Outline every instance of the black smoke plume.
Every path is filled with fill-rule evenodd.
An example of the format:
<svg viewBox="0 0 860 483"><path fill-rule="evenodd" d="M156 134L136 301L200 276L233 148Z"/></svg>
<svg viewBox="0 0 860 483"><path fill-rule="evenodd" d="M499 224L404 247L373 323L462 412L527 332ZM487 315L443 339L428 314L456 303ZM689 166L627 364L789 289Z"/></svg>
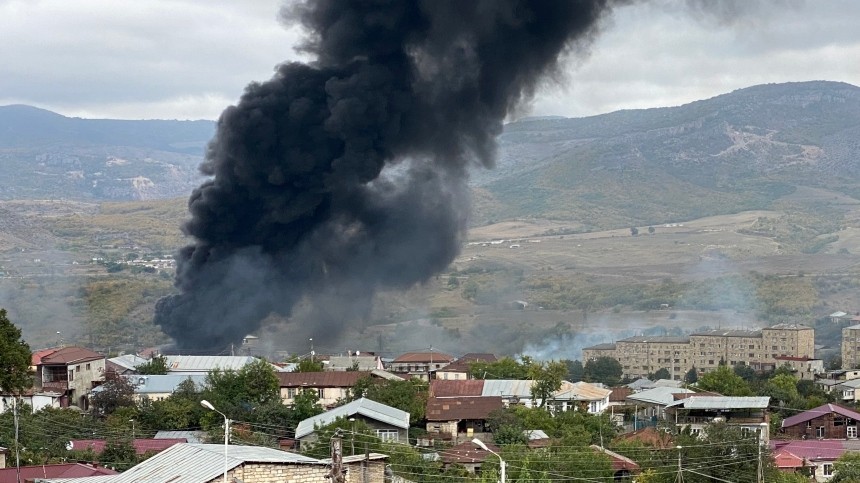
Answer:
<svg viewBox="0 0 860 483"><path fill-rule="evenodd" d="M298 22L309 34L302 49L313 56L314 62L281 64L271 81L249 84L239 103L224 110L201 170L212 178L194 191L189 201L191 219L183 227L195 242L179 251L176 285L180 293L159 300L155 321L183 350L220 349L254 331L270 313L289 315L296 303L306 297L314 308L306 330L318 340L333 339L340 319L366 313L377 288L407 288L445 269L458 253L466 226L469 204L466 173L470 164L493 166L495 140L508 113L532 96L540 80L557 73L557 58L569 48L588 41L608 6L608 1L556 0L390 0L318 0L293 5L282 12L286 22Z"/></svg>

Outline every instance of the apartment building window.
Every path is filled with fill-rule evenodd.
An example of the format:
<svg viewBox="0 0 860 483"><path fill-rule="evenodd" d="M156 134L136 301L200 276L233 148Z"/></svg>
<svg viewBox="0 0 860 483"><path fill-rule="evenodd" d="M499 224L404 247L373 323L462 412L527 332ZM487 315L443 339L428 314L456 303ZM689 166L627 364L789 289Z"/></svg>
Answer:
<svg viewBox="0 0 860 483"><path fill-rule="evenodd" d="M777 347L779 346L772 346L772 350L777 350Z"/></svg>
<svg viewBox="0 0 860 483"><path fill-rule="evenodd" d="M709 360L709 365L713 365L714 364L714 360Z"/></svg>
<svg viewBox="0 0 860 483"><path fill-rule="evenodd" d="M749 358L752 358L750 359L754 358L754 354L753 353L749 353Z"/></svg>
<svg viewBox="0 0 860 483"><path fill-rule="evenodd" d="M749 347L749 349L754 349L754 345L750 344Z"/></svg>

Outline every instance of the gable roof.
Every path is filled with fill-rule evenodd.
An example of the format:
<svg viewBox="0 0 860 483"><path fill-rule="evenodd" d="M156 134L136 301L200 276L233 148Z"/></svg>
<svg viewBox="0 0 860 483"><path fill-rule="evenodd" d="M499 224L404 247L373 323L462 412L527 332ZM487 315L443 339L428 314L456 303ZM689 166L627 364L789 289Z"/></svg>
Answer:
<svg viewBox="0 0 860 483"><path fill-rule="evenodd" d="M135 394L150 394L173 393L180 384L190 379L199 388L203 388L208 376L203 374L167 374L163 375L133 375L125 376L129 382L135 386Z"/></svg>
<svg viewBox="0 0 860 483"><path fill-rule="evenodd" d="M448 354L432 351L428 352L408 352L401 355L394 359L393 363L420 363L431 362L435 363L452 362L455 358Z"/></svg>
<svg viewBox="0 0 860 483"><path fill-rule="evenodd" d="M41 357L41 365L50 365L63 364L63 365L80 363L94 360L105 359L104 356L88 349L81 347L70 346L62 348Z"/></svg>
<svg viewBox="0 0 860 483"><path fill-rule="evenodd" d="M495 410L502 409L504 405L501 397L497 396L487 396L483 397L448 397L442 398L432 397L428 398L426 409L426 419L429 421L448 421L468 419L473 420L478 420L485 419Z"/></svg>
<svg viewBox="0 0 860 483"><path fill-rule="evenodd" d="M625 470L632 472L638 472L640 468L636 462L627 457L597 445L590 445L591 449L597 452L603 453L609 457L611 461L611 467L614 472Z"/></svg>
<svg viewBox="0 0 860 483"><path fill-rule="evenodd" d="M824 405L808 410L784 419L782 423L782 428L793 426L813 419L829 413L836 413L846 417L860 421L860 413L851 410L835 404L824 404Z"/></svg>
<svg viewBox="0 0 860 483"><path fill-rule="evenodd" d="M789 453L793 456L808 460L833 460L837 459L848 450L841 440L822 440L809 439L805 440L796 440L784 442L772 442L774 456L783 453Z"/></svg>
<svg viewBox="0 0 860 483"><path fill-rule="evenodd" d="M477 396L481 396L484 388L484 380L453 380L433 379L430 383L429 393L431 396L442 397Z"/></svg>
<svg viewBox="0 0 860 483"><path fill-rule="evenodd" d="M135 370L138 366L149 362L149 360L134 354L126 354L120 356L107 359L107 362L114 364L120 367L125 370Z"/></svg>
<svg viewBox="0 0 860 483"><path fill-rule="evenodd" d="M443 451L440 454L442 462L446 464L452 464L456 463L460 464L467 463L471 464L484 462L487 458L493 456L490 452L481 448L471 441L465 442ZM501 452L500 448L490 443L484 443L489 449L497 453Z"/></svg>
<svg viewBox="0 0 860 483"><path fill-rule="evenodd" d="M531 392L534 380L517 380L495 379L485 379L481 395L484 396L500 396L526 398L531 398Z"/></svg>
<svg viewBox="0 0 860 483"><path fill-rule="evenodd" d="M226 458L224 444L201 444L179 443L160 453L117 475L77 479L59 479L50 481L74 483L138 483L142 482L155 483L198 483L212 480L222 475L226 464L228 470L246 463L299 464L324 465L322 461L305 456L264 447L228 445Z"/></svg>
<svg viewBox="0 0 860 483"><path fill-rule="evenodd" d="M179 443L186 443L186 438L166 439L134 439L133 444L136 454L141 455L151 452L159 452L164 450ZM83 451L90 449L96 454L100 454L105 450L106 444L106 440L100 439L91 439L87 440L74 440L70 441L71 447L67 449L78 451Z"/></svg>
<svg viewBox="0 0 860 483"><path fill-rule="evenodd" d="M678 400L666 406L669 407L680 407L686 409L764 409L768 407L770 399L769 397L740 397L718 396L696 396Z"/></svg>
<svg viewBox="0 0 860 483"><path fill-rule="evenodd" d="M206 435L206 431L194 430L159 430L153 437L153 439L185 439L189 443L201 443Z"/></svg>
<svg viewBox="0 0 860 483"><path fill-rule="evenodd" d="M590 401L601 400L608 397L612 392L612 390L582 381L575 383L571 383L567 381L563 381L560 389L553 394L552 398L557 399L562 399L580 401Z"/></svg>
<svg viewBox="0 0 860 483"><path fill-rule="evenodd" d="M361 398L318 415L301 421L296 427L295 438L301 438L314 432L317 427L324 426L333 422L339 418L352 416L357 414L398 428L405 429L409 428L410 417L409 413L366 398Z"/></svg>
<svg viewBox="0 0 860 483"><path fill-rule="evenodd" d="M42 358L55 352L60 348L46 348L33 352L31 356L31 365L34 366L41 364Z"/></svg>
<svg viewBox="0 0 860 483"><path fill-rule="evenodd" d="M215 369L224 370L238 370L248 364L255 362L257 358L250 356L196 356L174 355L163 356L166 358L166 363L169 372L200 372L207 373Z"/></svg>
<svg viewBox="0 0 860 483"><path fill-rule="evenodd" d="M685 393L693 393L694 391L685 388L663 387L656 387L654 388L633 394L627 397L627 399L636 402L666 406L674 401L674 394Z"/></svg>
<svg viewBox="0 0 860 483"><path fill-rule="evenodd" d="M454 361L450 364L439 370L439 372L455 372L468 373L470 369L470 364L476 362L495 362L499 359L494 354L488 353L467 353Z"/></svg>
<svg viewBox="0 0 860 483"><path fill-rule="evenodd" d="M373 374L369 371L322 371L320 372L280 372L276 374L279 380L280 387L302 387L306 386L315 387L352 387L361 379L369 377Z"/></svg>
<svg viewBox="0 0 860 483"><path fill-rule="evenodd" d="M117 472L104 467L99 467L78 463L68 463L64 464L52 464L28 466L20 466L20 481L31 481L37 478L71 478L101 475L115 475ZM15 466L0 469L0 483L16 483L17 479Z"/></svg>

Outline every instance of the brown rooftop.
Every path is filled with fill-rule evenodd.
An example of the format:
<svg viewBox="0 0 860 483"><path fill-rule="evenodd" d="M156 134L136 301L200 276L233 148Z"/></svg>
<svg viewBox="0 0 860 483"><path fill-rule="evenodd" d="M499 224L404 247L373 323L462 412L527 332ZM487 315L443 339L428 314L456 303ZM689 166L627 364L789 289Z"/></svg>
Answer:
<svg viewBox="0 0 860 483"><path fill-rule="evenodd" d="M430 397L427 402L426 419L432 421L475 420L486 419L493 411L504 408L501 396L490 396L488 397Z"/></svg>
<svg viewBox="0 0 860 483"><path fill-rule="evenodd" d="M442 451L440 455L443 463L448 464L481 463L491 456L491 453L481 448L471 441L467 441L449 449ZM501 450L500 448L491 443L484 443L488 448L498 454Z"/></svg>
<svg viewBox="0 0 860 483"><path fill-rule="evenodd" d="M88 349L80 347L64 347L41 357L41 365L73 364L106 358L106 357Z"/></svg>
<svg viewBox="0 0 860 483"><path fill-rule="evenodd" d="M393 362L396 363L415 363L434 362L432 363L441 362L450 362L454 360L454 357L448 354L433 351L431 352L408 352L397 357Z"/></svg>
<svg viewBox="0 0 860 483"><path fill-rule="evenodd" d="M433 379L430 384L430 395L437 397L477 396L481 396L483 391L484 384L484 380L449 380Z"/></svg>

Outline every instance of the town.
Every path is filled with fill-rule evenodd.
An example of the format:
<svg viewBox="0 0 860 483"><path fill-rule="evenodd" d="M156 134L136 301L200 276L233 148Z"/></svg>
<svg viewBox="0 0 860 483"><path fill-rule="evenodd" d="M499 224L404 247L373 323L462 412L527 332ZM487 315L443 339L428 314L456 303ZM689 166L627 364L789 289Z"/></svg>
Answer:
<svg viewBox="0 0 860 483"><path fill-rule="evenodd" d="M800 324L778 324L758 330L714 329L684 336L636 336L583 349L583 361L540 361L524 356L514 358L485 353L447 354L430 348L387 357L362 351L334 354L307 353L279 362L252 355L162 355L151 349L139 353L107 356L81 346L65 345L29 352L28 380L17 390L6 380L0 398L0 481L99 483L134 481L230 481L257 482L280 481L539 481L556 478L595 481L853 481L860 453L858 434L860 387L860 323L842 328L841 368L815 358L814 329ZM844 312L831 314L835 321L855 322ZM256 338L249 335L243 344L254 345ZM4 326L16 330L3 313Z"/></svg>

